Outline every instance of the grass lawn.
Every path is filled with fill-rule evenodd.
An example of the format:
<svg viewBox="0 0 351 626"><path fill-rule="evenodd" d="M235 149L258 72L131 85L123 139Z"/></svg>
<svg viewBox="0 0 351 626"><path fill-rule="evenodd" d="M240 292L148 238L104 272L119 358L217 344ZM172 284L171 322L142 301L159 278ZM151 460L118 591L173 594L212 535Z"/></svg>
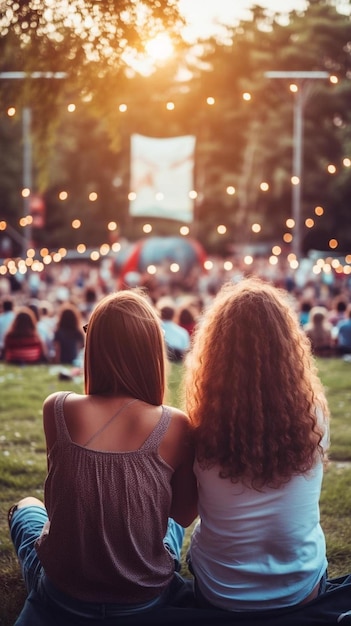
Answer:
<svg viewBox="0 0 351 626"><path fill-rule="evenodd" d="M71 382L59 381L57 366L43 366L18 367L6 365L0 362L0 571L0 626L12 626L22 606L25 595L17 562L9 537L7 523L7 509L23 495L35 495L41 498L43 494L43 485L46 473L46 459L41 412L42 402L47 395L54 391L67 389L82 392L82 379ZM321 501L321 518L327 541L329 565L329 575L333 577L351 571L351 364L340 359L318 360L320 375L326 388L332 415L331 426L332 443L330 455L332 462L325 476ZM180 365L172 365L169 374L170 404L181 405L179 386L182 369ZM187 529L184 546L184 555L189 541L191 529ZM183 574L188 575L184 565Z"/></svg>

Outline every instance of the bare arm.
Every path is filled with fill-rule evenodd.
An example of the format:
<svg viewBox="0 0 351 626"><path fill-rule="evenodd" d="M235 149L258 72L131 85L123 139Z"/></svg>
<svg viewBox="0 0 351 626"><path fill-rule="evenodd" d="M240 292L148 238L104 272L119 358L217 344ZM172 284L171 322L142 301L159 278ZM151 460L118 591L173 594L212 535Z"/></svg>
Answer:
<svg viewBox="0 0 351 626"><path fill-rule="evenodd" d="M194 453L194 446L193 433L188 418L184 419L178 424L179 432L180 454L179 463L176 468L171 481L173 495L170 515L177 522L185 527L189 526L197 516L198 512L197 507L197 482L193 471Z"/></svg>
<svg viewBox="0 0 351 626"><path fill-rule="evenodd" d="M54 393L47 397L43 404L43 424L46 442L47 457L56 440L56 430L54 410L54 406L57 394L58 393Z"/></svg>

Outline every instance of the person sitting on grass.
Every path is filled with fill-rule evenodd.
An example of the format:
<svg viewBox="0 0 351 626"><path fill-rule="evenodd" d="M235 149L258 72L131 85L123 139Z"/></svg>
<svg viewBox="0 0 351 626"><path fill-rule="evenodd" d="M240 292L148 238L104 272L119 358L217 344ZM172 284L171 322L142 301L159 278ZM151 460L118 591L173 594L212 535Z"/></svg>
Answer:
<svg viewBox="0 0 351 626"><path fill-rule="evenodd" d="M10 532L20 563L28 597L15 626L31 623L41 626L40 608L50 609L53 614L64 611L68 621L74 616L91 620L102 615L109 617L138 614L171 603L185 582L178 572L184 530L197 516L197 485L192 469L193 457L192 427L186 413L164 404L165 388L165 347L159 318L154 308L142 293L131 289L104 297L96 306L87 324L84 363L85 393L59 392L49 395L43 404L43 418L47 449L48 474L45 482L44 503L34 497L25 497L9 510Z"/></svg>
<svg viewBox="0 0 351 626"><path fill-rule="evenodd" d="M327 580L327 562L325 537L320 522L319 501L329 442L329 409L323 388L317 374L309 342L289 301L287 293L258 280L248 279L236 284L225 285L204 314L193 337L193 344L186 360L186 409L195 427L195 471L198 481L199 503L199 519L193 531L188 556L189 566L195 577L195 593L200 607L214 607L235 613L235 624L241 613L256 612L262 625L276 612L303 606L334 588L334 583ZM351 579L349 575L343 581L349 594Z"/></svg>
<svg viewBox="0 0 351 626"><path fill-rule="evenodd" d="M17 310L11 325L5 335L4 340L4 362L19 365L26 365L42 363L47 361L48 354L44 343L37 329L37 320L34 313L29 307L24 306Z"/></svg>
<svg viewBox="0 0 351 626"><path fill-rule="evenodd" d="M302 327L311 344L312 351L315 356L324 357L332 356L334 354L335 342L333 335L333 328L327 317L327 309L322 306L313 306L310 312L309 322Z"/></svg>
<svg viewBox="0 0 351 626"><path fill-rule="evenodd" d="M175 314L176 310L171 301L163 299L156 304L161 318L161 325L164 333L164 337L167 351L167 357L169 361L179 363L183 361L190 344L190 335L187 330L175 321Z"/></svg>
<svg viewBox="0 0 351 626"><path fill-rule="evenodd" d="M84 336L82 328L81 315L77 306L69 301L62 304L59 312L56 325L54 329L53 341L54 349L54 359L55 363L66 364L76 364L80 353L84 346Z"/></svg>

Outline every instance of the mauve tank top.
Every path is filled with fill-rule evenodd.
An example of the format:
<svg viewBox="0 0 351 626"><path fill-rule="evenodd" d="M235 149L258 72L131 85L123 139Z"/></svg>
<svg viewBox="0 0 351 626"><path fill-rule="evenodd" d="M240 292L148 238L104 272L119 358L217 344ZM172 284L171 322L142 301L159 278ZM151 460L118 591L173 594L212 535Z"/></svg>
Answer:
<svg viewBox="0 0 351 626"><path fill-rule="evenodd" d="M64 418L63 405L67 392L58 395L55 405L56 441L49 454L49 469L45 484L45 501L50 522L49 532L41 536L37 542L37 552L47 576L56 587L71 596L85 601L130 604L146 602L158 596L170 583L174 573L173 559L164 546L163 539L166 533L172 495L170 482L174 471L159 455L158 448L171 420L170 409L163 407L159 422L141 447L135 451L125 452L105 452L89 449L72 442Z"/></svg>

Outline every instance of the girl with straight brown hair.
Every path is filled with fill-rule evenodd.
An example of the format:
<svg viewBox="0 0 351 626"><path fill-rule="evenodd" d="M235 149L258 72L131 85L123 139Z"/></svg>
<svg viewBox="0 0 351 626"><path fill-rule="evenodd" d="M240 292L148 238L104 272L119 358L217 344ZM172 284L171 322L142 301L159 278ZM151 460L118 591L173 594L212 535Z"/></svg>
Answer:
<svg viewBox="0 0 351 626"><path fill-rule="evenodd" d="M25 498L9 511L11 535L19 557L29 596L16 625L31 623L36 605L49 607L55 616L55 610L90 620L101 616L112 617L142 612L169 603L182 581L177 573L184 530L197 515L197 488L192 470L193 458L192 429L188 417L180 410L164 405L165 389L165 348L159 317L144 295L137 291L122 291L104 298L94 309L87 325L84 369L85 375L85 394L62 392L51 394L44 402L43 412L48 461L48 473L45 484L45 505L34 498ZM44 623L38 611L34 616L36 626Z"/></svg>

